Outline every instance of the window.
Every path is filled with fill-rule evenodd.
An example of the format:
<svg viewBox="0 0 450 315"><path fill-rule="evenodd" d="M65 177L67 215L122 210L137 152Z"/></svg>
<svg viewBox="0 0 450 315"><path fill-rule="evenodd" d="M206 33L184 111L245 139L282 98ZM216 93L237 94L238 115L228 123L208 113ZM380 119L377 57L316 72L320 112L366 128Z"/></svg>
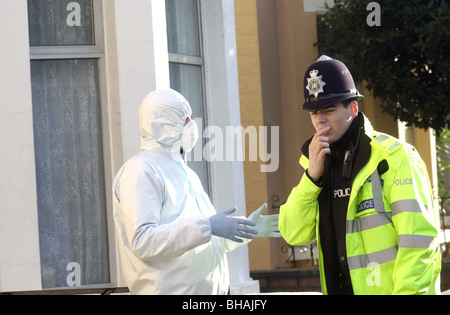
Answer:
<svg viewBox="0 0 450 315"><path fill-rule="evenodd" d="M193 112L193 118L200 122L199 127L203 129L206 125L207 119L205 111L204 64L202 42L200 3L198 0L166 0L166 14L169 57L170 79L171 87L184 95L191 105ZM207 162L203 157L203 150L199 150L198 146L204 147L204 140L202 136L188 159L188 164L198 175L206 191L209 191L208 168ZM199 130L201 135L203 130Z"/></svg>
<svg viewBox="0 0 450 315"><path fill-rule="evenodd" d="M85 0L71 1L67 0L55 1L28 1L30 41L30 46L52 46L95 45L93 21L93 11L92 0Z"/></svg>
<svg viewBox="0 0 450 315"><path fill-rule="evenodd" d="M99 69L103 54L101 30L101 3L96 0L28 0L28 7L31 60L31 74L35 152L42 285L43 289L105 284L110 282L106 216L106 207L102 131L102 124Z"/></svg>

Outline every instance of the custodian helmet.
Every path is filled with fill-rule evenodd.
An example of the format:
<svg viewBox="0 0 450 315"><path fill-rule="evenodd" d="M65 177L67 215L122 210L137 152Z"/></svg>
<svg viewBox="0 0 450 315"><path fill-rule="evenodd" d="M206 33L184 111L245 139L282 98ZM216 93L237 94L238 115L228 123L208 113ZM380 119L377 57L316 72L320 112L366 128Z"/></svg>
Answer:
<svg viewBox="0 0 450 315"><path fill-rule="evenodd" d="M322 56L308 68L305 74L304 85L304 92L305 102L302 108L307 111L314 112L321 110L335 104L343 101L355 99L359 102L363 100L364 96L357 91L352 75L346 65L340 61L326 56Z"/></svg>

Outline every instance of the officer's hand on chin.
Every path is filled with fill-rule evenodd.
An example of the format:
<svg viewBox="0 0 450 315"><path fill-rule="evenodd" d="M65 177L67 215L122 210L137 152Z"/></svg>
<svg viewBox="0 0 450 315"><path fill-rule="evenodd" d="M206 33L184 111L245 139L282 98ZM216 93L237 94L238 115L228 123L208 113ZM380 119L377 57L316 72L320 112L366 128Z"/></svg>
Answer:
<svg viewBox="0 0 450 315"><path fill-rule="evenodd" d="M319 181L323 174L324 170L324 166L325 158L326 154L331 154L330 144L329 141L331 140L323 135L331 129L328 126L319 130L314 136L309 146L309 163L308 173L311 178L315 181Z"/></svg>

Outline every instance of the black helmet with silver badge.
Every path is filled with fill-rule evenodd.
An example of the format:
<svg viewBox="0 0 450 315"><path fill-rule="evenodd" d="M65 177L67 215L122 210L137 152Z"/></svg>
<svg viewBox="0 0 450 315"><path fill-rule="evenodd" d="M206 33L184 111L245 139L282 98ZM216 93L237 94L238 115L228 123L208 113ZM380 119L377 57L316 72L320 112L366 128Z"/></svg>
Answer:
<svg viewBox="0 0 450 315"><path fill-rule="evenodd" d="M322 56L306 70L304 81L304 90L305 102L302 108L310 112L316 112L343 101L355 99L359 102L363 100L364 96L357 91L352 75L346 65L337 59L333 59L327 56Z"/></svg>

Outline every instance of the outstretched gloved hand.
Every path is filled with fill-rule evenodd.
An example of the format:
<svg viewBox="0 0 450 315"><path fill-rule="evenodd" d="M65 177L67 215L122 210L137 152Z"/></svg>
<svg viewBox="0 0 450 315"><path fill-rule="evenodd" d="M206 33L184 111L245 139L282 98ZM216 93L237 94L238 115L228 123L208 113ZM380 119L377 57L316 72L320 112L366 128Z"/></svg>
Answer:
<svg viewBox="0 0 450 315"><path fill-rule="evenodd" d="M239 243L244 241L238 237L249 239L253 239L253 234L257 234L257 231L248 227L249 226L255 226L255 223L251 221L241 217L228 217L237 210L233 208L209 217L209 221L211 226L212 231L212 235L221 237L232 240Z"/></svg>
<svg viewBox="0 0 450 315"><path fill-rule="evenodd" d="M265 202L261 207L252 213L247 219L256 223L255 229L259 232L257 233L256 237L281 237L281 233L279 231L278 222L279 216L278 214L274 215L265 215L267 216L260 215L265 211L267 207L267 205Z"/></svg>

